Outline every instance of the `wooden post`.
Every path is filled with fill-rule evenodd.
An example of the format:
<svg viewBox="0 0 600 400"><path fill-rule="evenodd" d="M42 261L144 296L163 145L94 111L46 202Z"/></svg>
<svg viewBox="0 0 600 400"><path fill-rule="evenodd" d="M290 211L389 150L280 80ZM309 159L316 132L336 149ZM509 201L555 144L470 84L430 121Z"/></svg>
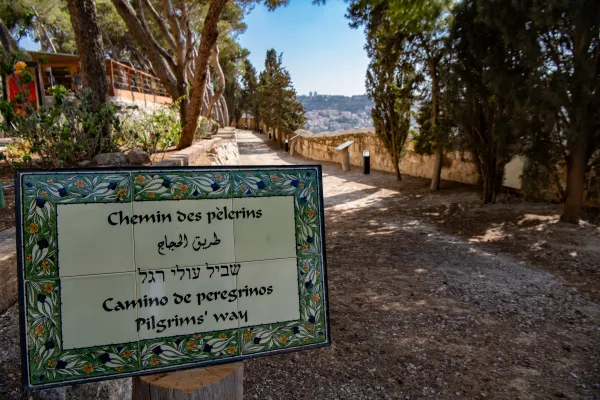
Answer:
<svg viewBox="0 0 600 400"><path fill-rule="evenodd" d="M342 167L343 171L350 171L350 156L348 147L347 147L342 150Z"/></svg>
<svg viewBox="0 0 600 400"><path fill-rule="evenodd" d="M111 59L109 59L109 67L110 81L109 94L110 96L114 96L115 95L114 90L114 79L113 60Z"/></svg>
<svg viewBox="0 0 600 400"><path fill-rule="evenodd" d="M140 92L142 93L144 102L146 102L146 92L144 87L144 83L143 76L141 72L141 70L138 75L139 75L140 83Z"/></svg>
<svg viewBox="0 0 600 400"><path fill-rule="evenodd" d="M243 362L232 363L207 367L132 378L132 400L243 400Z"/></svg>

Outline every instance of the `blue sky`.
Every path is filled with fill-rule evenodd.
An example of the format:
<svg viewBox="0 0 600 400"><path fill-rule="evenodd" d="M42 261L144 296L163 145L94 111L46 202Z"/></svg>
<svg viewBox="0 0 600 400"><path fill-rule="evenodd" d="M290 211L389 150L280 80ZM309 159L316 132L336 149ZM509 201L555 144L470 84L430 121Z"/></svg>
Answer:
<svg viewBox="0 0 600 400"><path fill-rule="evenodd" d="M313 6L310 0L290 0L290 5L268 12L264 6L258 6L244 19L248 26L247 31L239 37L240 44L251 51L250 60L258 71L264 70L265 52L272 47L279 53L283 53L283 63L290 73L295 87L299 94L307 94L311 91L316 91L320 94L331 94L352 95L365 93L365 75L368 63L368 59L363 48L365 40L362 30L353 30L348 25L348 20L344 17L347 5L341 0L329 0L325 6Z"/></svg>

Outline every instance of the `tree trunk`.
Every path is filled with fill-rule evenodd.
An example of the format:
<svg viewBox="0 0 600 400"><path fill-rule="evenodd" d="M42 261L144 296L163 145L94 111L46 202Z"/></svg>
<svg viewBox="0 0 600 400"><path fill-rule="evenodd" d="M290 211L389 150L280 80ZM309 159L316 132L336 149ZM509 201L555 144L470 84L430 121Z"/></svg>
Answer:
<svg viewBox="0 0 600 400"><path fill-rule="evenodd" d="M96 111L101 104L106 103L108 98L108 85L105 74L105 65L101 32L99 27L95 4L94 0L68 0L68 7L72 26L75 34L75 38L80 61L81 73L81 81L83 88L91 88L93 99L93 107Z"/></svg>
<svg viewBox="0 0 600 400"><path fill-rule="evenodd" d="M393 150L392 152L392 156L394 164L394 167L396 175L398 181L400 181L403 179L402 178L399 166L399 158L397 152L398 151Z"/></svg>
<svg viewBox="0 0 600 400"><path fill-rule="evenodd" d="M10 32L1 19L0 21L0 42L2 46L2 49L4 53L7 58L12 52L12 47L13 39L10 33Z"/></svg>
<svg viewBox="0 0 600 400"><path fill-rule="evenodd" d="M128 31L143 50L144 54L151 63L154 71L159 78L173 100L177 100L180 96L174 71L175 66L172 60L167 60L156 46L153 45L154 42L148 38L148 33L138 18L135 10L128 0L112 0L113 5L127 26ZM83 1L81 0L69 0L69 2L74 1Z"/></svg>
<svg viewBox="0 0 600 400"><path fill-rule="evenodd" d="M206 112L209 100L209 97L208 88L206 88L204 94L203 98L202 111L201 110L202 115L207 115Z"/></svg>
<svg viewBox="0 0 600 400"><path fill-rule="evenodd" d="M483 176L483 204L489 204L493 203L494 197L494 189L492 173L488 172Z"/></svg>
<svg viewBox="0 0 600 400"><path fill-rule="evenodd" d="M225 90L225 77L222 69L219 62L219 49L216 43L211 55L213 68L215 71L219 80L219 85L215 91L214 95L209 102L207 112L209 116L212 111L212 107L219 101Z"/></svg>
<svg viewBox="0 0 600 400"><path fill-rule="evenodd" d="M43 24L39 14L35 8L36 7L32 7L32 9L37 20L40 26L40 28L42 32L45 39L48 43L49 48L56 54L57 50L44 24Z"/></svg>
<svg viewBox="0 0 600 400"><path fill-rule="evenodd" d="M570 152L567 164L567 177L566 200L563 206L563 212L561 216L561 220L566 222L575 223L579 223L582 207L585 176L587 161L586 155L587 153L587 142L584 134L579 134L570 147Z"/></svg>
<svg viewBox="0 0 600 400"><path fill-rule="evenodd" d="M177 92L180 97L177 99L180 103L179 104L179 114L181 125L185 125L186 118L189 107L188 84L185 75L185 71L181 70L178 70L176 75L177 83Z"/></svg>
<svg viewBox="0 0 600 400"><path fill-rule="evenodd" d="M222 111L224 123L223 122L224 127L228 127L230 124L230 119L228 106L226 100L224 96L221 96L221 99Z"/></svg>
<svg viewBox="0 0 600 400"><path fill-rule="evenodd" d="M396 171L396 176L398 181L401 181L402 179L399 166L399 159L396 141L397 139L396 135L396 131L394 131L390 130L391 136L391 151L390 151L394 165L395 173Z"/></svg>
<svg viewBox="0 0 600 400"><path fill-rule="evenodd" d="M179 116L182 127L185 123L185 120L189 106L189 99L187 98L182 98L180 99L179 110Z"/></svg>
<svg viewBox="0 0 600 400"><path fill-rule="evenodd" d="M494 204L496 201L497 194L502 184L502 180L504 171L504 164L500 165L495 157L494 158L486 161L486 165L482 166L480 173L483 185L483 197L482 195L483 204Z"/></svg>
<svg viewBox="0 0 600 400"><path fill-rule="evenodd" d="M433 174L431 183L430 190L438 190L440 186L441 177L441 173L443 165L443 159L444 145L440 140L437 145L434 161Z"/></svg>
<svg viewBox="0 0 600 400"><path fill-rule="evenodd" d="M284 137L285 135L283 130L278 128L277 130L278 132L279 138L279 144L281 149L284 149L285 145L284 144Z"/></svg>
<svg viewBox="0 0 600 400"><path fill-rule="evenodd" d="M220 102L217 103L216 112L216 119L221 126L224 127L223 109L222 108Z"/></svg>
<svg viewBox="0 0 600 400"><path fill-rule="evenodd" d="M437 147L435 155L433 174L430 189L433 190L438 190L440 185L442 165L443 161L444 141L439 131L437 123L439 111L438 99L439 95L439 86L437 70L437 61L433 60L430 63L430 71L432 83L432 106L431 127L433 136L437 141Z"/></svg>
<svg viewBox="0 0 600 400"><path fill-rule="evenodd" d="M207 82L207 68L211 50L214 46L218 37L218 24L221 13L229 0L211 0L207 15L204 21L196 64L196 67L190 100L190 105L181 137L177 147L179 149L188 147L193 143L194 135L198 122L202 105L202 101Z"/></svg>
<svg viewBox="0 0 600 400"><path fill-rule="evenodd" d="M255 109L254 112L253 117L255 121L255 129L259 132L261 120L259 111L257 110L259 109Z"/></svg>

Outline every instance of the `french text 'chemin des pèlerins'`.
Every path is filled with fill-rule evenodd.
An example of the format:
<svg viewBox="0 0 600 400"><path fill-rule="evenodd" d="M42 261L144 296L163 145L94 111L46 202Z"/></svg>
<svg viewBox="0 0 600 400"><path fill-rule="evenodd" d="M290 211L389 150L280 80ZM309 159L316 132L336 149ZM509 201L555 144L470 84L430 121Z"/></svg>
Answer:
<svg viewBox="0 0 600 400"><path fill-rule="evenodd" d="M215 207L215 210L206 212L204 214L200 211L196 212L182 212L178 210L172 213L166 213L159 211L152 213L139 214L130 216L126 215L121 211L110 213L107 218L108 223L113 226L122 225L149 223L195 222L201 221L205 218L208 224L218 221L234 220L241 219L260 219L263 214L262 209L247 209L243 207L239 210L232 210L225 206L223 208Z"/></svg>

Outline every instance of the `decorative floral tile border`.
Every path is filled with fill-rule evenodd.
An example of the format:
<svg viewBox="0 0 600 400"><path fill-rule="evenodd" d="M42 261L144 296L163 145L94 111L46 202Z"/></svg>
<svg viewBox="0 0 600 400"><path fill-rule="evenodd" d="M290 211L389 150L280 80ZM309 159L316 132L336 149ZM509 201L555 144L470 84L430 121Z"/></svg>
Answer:
<svg viewBox="0 0 600 400"><path fill-rule="evenodd" d="M320 169L314 166L290 167L156 169L148 168L139 169L56 171L26 170L17 172L16 180L20 195L18 219L20 223L19 271L21 282L21 323L24 369L24 385L30 388L48 387L100 379L105 379L212 364L229 360L239 360L252 356L271 354L303 347L311 348L328 345L331 341L327 319L326 284L324 263L322 190L319 183ZM230 330L141 341L132 343L62 351L61 346L60 287L58 271L56 217L56 204L178 200L217 198L235 198L294 195L300 313L300 320Z"/></svg>
<svg viewBox="0 0 600 400"><path fill-rule="evenodd" d="M149 200L172 200L191 199L214 198L224 198L229 197L230 191L230 173L227 171L205 172L193 172L195 173L175 171L170 172L155 173L141 172L132 174L133 180L134 201Z"/></svg>
<svg viewBox="0 0 600 400"><path fill-rule="evenodd" d="M238 336L238 329L233 329L224 331L206 333L150 340L140 341L141 368L147 369L205 361L229 357L234 357L240 355L240 350Z"/></svg>

